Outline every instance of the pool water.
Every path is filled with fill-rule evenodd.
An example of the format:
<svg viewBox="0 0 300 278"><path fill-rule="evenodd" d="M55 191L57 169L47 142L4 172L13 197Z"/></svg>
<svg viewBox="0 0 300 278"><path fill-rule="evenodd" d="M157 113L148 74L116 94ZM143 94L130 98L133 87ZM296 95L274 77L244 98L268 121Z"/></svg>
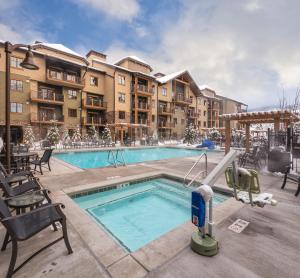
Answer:
<svg viewBox="0 0 300 278"><path fill-rule="evenodd" d="M124 149L124 156L126 164L138 163L147 161L160 160L172 158L181 157L199 156L203 151L199 150L194 150L175 148L144 148L142 149ZM95 151L93 152L78 152L60 153L54 154L54 156L66 162L78 167L85 169L92 168L105 167L111 165L108 161L108 151Z"/></svg>
<svg viewBox="0 0 300 278"><path fill-rule="evenodd" d="M126 248L131 252L133 252L182 224L190 220L191 216L191 189L183 187L181 183L166 179L159 178L141 182L123 187L103 192L95 193L90 195L74 198L74 201L91 215ZM212 204L217 205L225 201L229 197L221 194L215 194Z"/></svg>

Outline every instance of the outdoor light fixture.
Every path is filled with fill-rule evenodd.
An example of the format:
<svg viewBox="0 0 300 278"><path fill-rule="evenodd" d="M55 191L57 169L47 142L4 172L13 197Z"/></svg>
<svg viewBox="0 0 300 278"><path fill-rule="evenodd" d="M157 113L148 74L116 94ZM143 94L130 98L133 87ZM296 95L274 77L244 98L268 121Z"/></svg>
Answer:
<svg viewBox="0 0 300 278"><path fill-rule="evenodd" d="M6 114L5 118L6 130L5 128L6 134L5 142L6 144L6 159L7 169L10 174L11 164L11 150L10 145L11 141L10 118L11 109L10 104L10 90L11 86L10 71L11 55L13 51L19 48L28 48L25 59L23 61L20 65L24 68L31 70L38 70L39 68L35 63L33 58L33 54L31 50L31 45L17 44L14 45L7 41L6 43L5 41L6 64L6 68L5 89L5 107Z"/></svg>

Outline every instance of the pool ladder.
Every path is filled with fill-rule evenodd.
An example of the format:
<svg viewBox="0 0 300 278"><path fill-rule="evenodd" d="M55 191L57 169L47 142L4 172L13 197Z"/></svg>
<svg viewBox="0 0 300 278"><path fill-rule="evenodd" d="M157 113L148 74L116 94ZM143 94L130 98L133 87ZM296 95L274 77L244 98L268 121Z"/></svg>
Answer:
<svg viewBox="0 0 300 278"><path fill-rule="evenodd" d="M108 151L108 155L107 160L109 164L114 165L115 168L119 166L126 166L126 163L124 157L124 149L111 149Z"/></svg>
<svg viewBox="0 0 300 278"><path fill-rule="evenodd" d="M202 174L203 175L204 173L206 177L207 173L207 155L206 153L202 153L195 163L193 165L189 170L184 177L183 184L186 187L190 187L197 178ZM192 171L199 163L202 159L204 157L205 159L205 170L202 170L197 173L187 185L186 186L186 181L188 177Z"/></svg>

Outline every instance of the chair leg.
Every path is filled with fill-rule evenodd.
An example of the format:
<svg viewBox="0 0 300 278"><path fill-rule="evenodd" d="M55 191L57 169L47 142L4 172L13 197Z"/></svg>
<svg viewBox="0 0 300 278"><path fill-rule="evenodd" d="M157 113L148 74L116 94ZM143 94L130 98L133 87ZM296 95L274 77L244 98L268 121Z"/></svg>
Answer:
<svg viewBox="0 0 300 278"><path fill-rule="evenodd" d="M6 247L9 241L9 234L10 233L6 232L5 236L1 250L2 251L6 250Z"/></svg>
<svg viewBox="0 0 300 278"><path fill-rule="evenodd" d="M287 178L287 174L285 174L282 186L281 185L281 189L285 189L284 188L286 184Z"/></svg>
<svg viewBox="0 0 300 278"><path fill-rule="evenodd" d="M49 171L51 171L50 162L51 161L48 161L48 165Z"/></svg>
<svg viewBox="0 0 300 278"><path fill-rule="evenodd" d="M40 164L39 166L41 175L43 175L42 169L42 165Z"/></svg>
<svg viewBox="0 0 300 278"><path fill-rule="evenodd" d="M6 277L8 278L12 277L13 273L14 273L14 269L16 262L18 251L18 247L17 242L16 240L12 240L12 254L8 270L7 275Z"/></svg>
<svg viewBox="0 0 300 278"><path fill-rule="evenodd" d="M61 221L62 227L62 229L64 241L68 251L68 255L69 254L73 253L73 251L70 244L68 237L67 228L66 219L64 219Z"/></svg>
<svg viewBox="0 0 300 278"><path fill-rule="evenodd" d="M300 192L300 178L298 181L298 186L297 190L295 194L296 198L299 194Z"/></svg>

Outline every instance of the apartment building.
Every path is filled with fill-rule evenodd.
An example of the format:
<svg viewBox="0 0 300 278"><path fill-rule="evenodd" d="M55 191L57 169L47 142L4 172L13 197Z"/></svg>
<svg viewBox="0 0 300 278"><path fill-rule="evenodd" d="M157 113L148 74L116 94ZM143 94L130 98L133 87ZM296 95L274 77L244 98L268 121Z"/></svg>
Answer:
<svg viewBox="0 0 300 278"><path fill-rule="evenodd" d="M22 141L23 127L28 124L32 125L36 137L40 139L45 138L49 126L55 122L61 131L66 130L71 134L78 126L83 134L87 133L90 127L95 126L100 132L107 124L110 128L114 139L123 142L127 137L136 140L146 135L167 138L173 137L182 138L186 125L191 123L200 131L213 126L219 127L218 116L219 112L210 99L219 99L213 91L200 89L188 71L184 70L170 74L158 73L154 74L151 65L136 56L125 57L115 63L109 63L105 54L92 50L83 56L60 44L53 44L38 42L32 45L35 61L39 68L36 72L24 69L19 65L25 56L26 49L18 49L12 53L11 64L11 114L12 140L16 142ZM4 44L0 42L0 136L3 136L5 120L5 59ZM218 111L216 115L211 114L211 110Z"/></svg>

